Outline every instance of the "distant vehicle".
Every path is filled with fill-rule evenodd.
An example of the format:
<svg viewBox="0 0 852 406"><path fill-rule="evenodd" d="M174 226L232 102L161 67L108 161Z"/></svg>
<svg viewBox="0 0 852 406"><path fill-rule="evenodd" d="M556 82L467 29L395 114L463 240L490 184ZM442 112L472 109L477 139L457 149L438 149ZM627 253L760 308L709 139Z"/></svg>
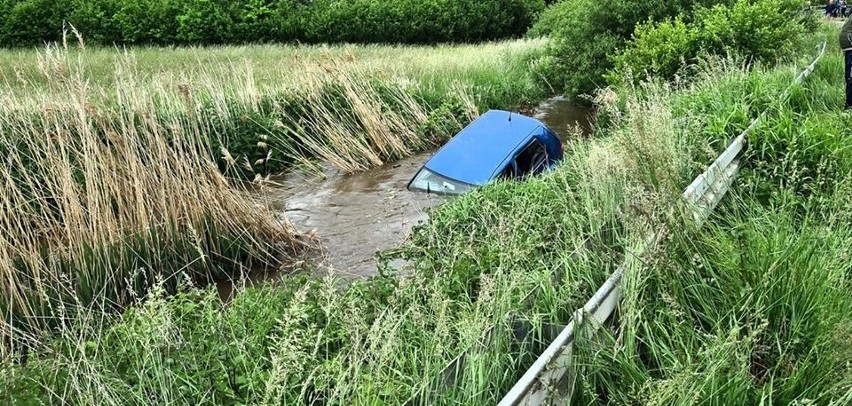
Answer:
<svg viewBox="0 0 852 406"><path fill-rule="evenodd" d="M478 118L457 134L426 162L408 184L408 190L440 194L462 194L474 187L481 186L497 178L517 179L541 173L554 167L563 157L562 144L556 135L542 123L535 119L515 113L498 110L490 110Z"/></svg>

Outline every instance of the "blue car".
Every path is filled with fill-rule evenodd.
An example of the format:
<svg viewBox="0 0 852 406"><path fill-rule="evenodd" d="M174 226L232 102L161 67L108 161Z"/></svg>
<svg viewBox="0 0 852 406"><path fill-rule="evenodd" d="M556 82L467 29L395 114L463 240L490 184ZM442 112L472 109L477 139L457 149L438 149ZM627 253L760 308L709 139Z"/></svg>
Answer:
<svg viewBox="0 0 852 406"><path fill-rule="evenodd" d="M540 173L553 167L563 158L562 144L556 135L542 123L535 119L507 111L491 110L480 116L455 136L428 160L408 184L408 190L442 194L462 194L474 187L483 185L497 178L515 179Z"/></svg>

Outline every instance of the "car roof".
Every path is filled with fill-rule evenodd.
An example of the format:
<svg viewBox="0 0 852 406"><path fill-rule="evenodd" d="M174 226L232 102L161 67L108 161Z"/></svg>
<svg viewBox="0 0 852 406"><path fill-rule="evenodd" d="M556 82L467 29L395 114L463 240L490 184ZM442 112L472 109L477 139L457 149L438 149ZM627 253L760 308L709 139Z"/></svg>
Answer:
<svg viewBox="0 0 852 406"><path fill-rule="evenodd" d="M430 170L448 178L473 185L481 185L487 183L503 161L523 143L531 138L536 129L543 126L538 120L515 113L499 110L489 110L466 127L441 148L425 165Z"/></svg>

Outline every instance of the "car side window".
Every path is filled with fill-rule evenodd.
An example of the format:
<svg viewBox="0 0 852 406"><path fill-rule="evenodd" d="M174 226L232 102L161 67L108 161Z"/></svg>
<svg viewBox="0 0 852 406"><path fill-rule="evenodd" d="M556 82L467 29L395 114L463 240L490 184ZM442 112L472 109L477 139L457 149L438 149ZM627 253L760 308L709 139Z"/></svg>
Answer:
<svg viewBox="0 0 852 406"><path fill-rule="evenodd" d="M542 143L536 139L532 139L534 140L515 157L516 171L515 176L520 178L528 175L537 174L541 172L545 169L548 159L546 150Z"/></svg>

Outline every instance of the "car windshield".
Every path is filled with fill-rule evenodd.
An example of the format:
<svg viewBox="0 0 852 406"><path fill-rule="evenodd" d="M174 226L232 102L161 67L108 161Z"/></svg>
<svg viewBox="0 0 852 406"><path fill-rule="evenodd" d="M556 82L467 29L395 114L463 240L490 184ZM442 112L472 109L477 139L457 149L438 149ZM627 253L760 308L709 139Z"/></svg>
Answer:
<svg viewBox="0 0 852 406"><path fill-rule="evenodd" d="M409 190L416 191L421 191L429 193L446 194L461 194L466 192L471 189L471 185L449 179L436 173L431 171L424 166L414 178L408 186Z"/></svg>

